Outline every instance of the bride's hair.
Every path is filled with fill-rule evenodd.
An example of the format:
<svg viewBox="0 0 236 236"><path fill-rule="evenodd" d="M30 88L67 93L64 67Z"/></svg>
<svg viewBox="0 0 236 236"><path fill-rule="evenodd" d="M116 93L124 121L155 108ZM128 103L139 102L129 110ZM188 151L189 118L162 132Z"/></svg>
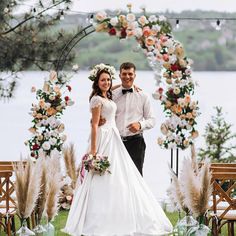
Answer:
<svg viewBox="0 0 236 236"><path fill-rule="evenodd" d="M105 97L102 94L102 92L98 85L98 82L101 74L104 73L108 74L111 77L110 73L105 69L99 71L98 72L94 81L92 85L92 88L93 90L89 98L90 101L92 97L96 95L103 97ZM107 95L108 99L111 99L112 101L112 94L111 90L112 84L112 78L111 80L111 84L109 90L107 91Z"/></svg>

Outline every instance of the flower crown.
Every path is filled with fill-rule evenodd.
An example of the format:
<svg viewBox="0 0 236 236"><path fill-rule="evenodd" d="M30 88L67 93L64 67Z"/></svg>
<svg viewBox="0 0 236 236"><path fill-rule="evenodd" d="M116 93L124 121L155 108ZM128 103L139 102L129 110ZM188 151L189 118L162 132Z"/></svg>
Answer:
<svg viewBox="0 0 236 236"><path fill-rule="evenodd" d="M91 71L90 70L90 74L88 78L92 81L94 81L95 80L97 75L99 71L105 70L106 71L110 74L111 78L111 79L115 79L115 77L116 71L114 67L106 64L100 63L102 64L99 64L95 65Z"/></svg>

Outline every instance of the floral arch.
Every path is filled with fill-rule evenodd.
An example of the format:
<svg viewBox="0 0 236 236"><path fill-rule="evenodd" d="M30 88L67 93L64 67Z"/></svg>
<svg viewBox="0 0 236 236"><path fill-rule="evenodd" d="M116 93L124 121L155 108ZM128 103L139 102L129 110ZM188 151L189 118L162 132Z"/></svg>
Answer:
<svg viewBox="0 0 236 236"><path fill-rule="evenodd" d="M147 59L149 64L153 71L157 86L156 90L153 94L153 98L160 101L167 118L165 122L161 125L161 131L163 136L158 138L158 144L162 147L168 149L172 149L176 148L185 149L189 147L198 135L196 128L196 118L199 113L198 102L192 99L195 84L191 77L192 69L191 71L192 60L188 58L185 54L182 44L175 40L171 32L171 26L164 16L147 15L144 8L142 16L137 16L131 12L131 6L129 3L128 7L129 11L125 14L118 14L115 16L110 16L105 12L99 12L91 18L93 23L86 27L72 38L63 49L56 68L58 72L62 70L66 58L72 49L81 39L94 32L105 32L111 36L123 39L134 37ZM73 104L68 95L62 98L58 86L62 88L66 86L70 90L62 75L59 74L58 78L52 73L49 80L45 84L46 88L37 91L38 100L40 100L38 105L33 105L32 110L35 115L31 129L34 135L28 142L32 156L39 156L39 146L44 145L43 150L46 155L50 155L51 150L61 151L62 145L65 140L65 136L59 136L57 140L54 138L50 145L45 145L45 142L49 140L46 134L57 131L61 133L63 129L63 125L59 122L55 125L55 120L59 119L62 112L67 106ZM51 108L49 113L46 111L37 118L37 111L43 110ZM50 101L50 96L55 99ZM50 121L54 126L50 127ZM45 98L47 101L45 107ZM41 131L37 130L41 127Z"/></svg>

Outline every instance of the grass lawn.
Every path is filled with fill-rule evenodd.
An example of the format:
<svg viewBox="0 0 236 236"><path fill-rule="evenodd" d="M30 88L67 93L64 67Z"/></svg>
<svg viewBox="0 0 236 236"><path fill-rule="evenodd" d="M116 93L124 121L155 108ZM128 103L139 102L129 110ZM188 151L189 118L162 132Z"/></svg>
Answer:
<svg viewBox="0 0 236 236"><path fill-rule="evenodd" d="M53 222L53 224L55 227L55 231L56 231L55 235L58 236L68 236L68 234L66 234L60 231L60 229L64 228L66 221L68 213L68 211L60 211ZM166 213L172 224L173 225L175 225L178 219L178 214L176 212L170 213L168 212ZM227 236L227 228L225 227L224 226L221 235L223 236ZM16 226L18 230L19 228L19 222L17 219ZM0 235L3 236L5 236L5 234L1 231L0 230Z"/></svg>

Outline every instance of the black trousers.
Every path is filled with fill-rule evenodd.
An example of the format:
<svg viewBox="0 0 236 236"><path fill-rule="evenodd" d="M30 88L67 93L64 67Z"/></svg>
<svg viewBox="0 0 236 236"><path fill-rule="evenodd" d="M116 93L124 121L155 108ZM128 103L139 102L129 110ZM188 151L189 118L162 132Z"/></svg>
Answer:
<svg viewBox="0 0 236 236"><path fill-rule="evenodd" d="M143 174L143 166L145 153L146 145L143 137L141 136L137 137L136 137L123 142L126 148L134 163L139 171L142 176Z"/></svg>

